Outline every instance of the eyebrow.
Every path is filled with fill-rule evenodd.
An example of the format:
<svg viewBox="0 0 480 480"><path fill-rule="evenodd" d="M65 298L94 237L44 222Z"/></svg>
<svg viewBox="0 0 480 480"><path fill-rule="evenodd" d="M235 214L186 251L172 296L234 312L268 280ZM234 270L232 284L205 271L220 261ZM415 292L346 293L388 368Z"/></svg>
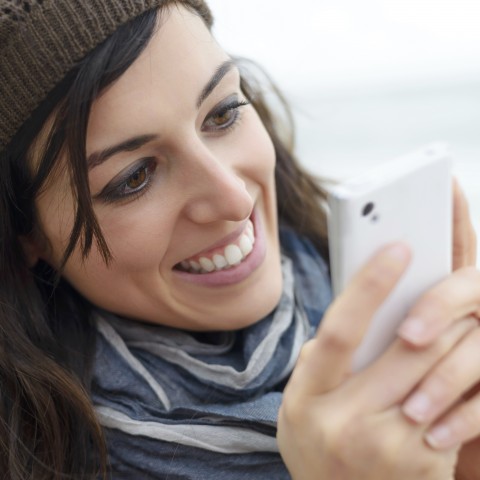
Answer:
<svg viewBox="0 0 480 480"><path fill-rule="evenodd" d="M158 135L152 134L147 134L131 138L115 145L91 154L87 158L88 169L90 170L103 163L111 157L117 154L125 151L129 152L134 151L140 148L158 137ZM198 109L230 70L235 67L235 63L231 60L227 60L220 65L202 90L197 100L196 105L197 109Z"/></svg>
<svg viewBox="0 0 480 480"><path fill-rule="evenodd" d="M128 139L120 143L97 152L93 153L87 157L87 164L89 170L101 164L114 155L121 152L127 151L134 151L138 149L158 137L157 135L151 134L146 134Z"/></svg>
<svg viewBox="0 0 480 480"><path fill-rule="evenodd" d="M212 92L230 70L235 67L235 63L231 60L227 60L220 65L216 70L214 74L205 86L201 92L197 100L196 105L198 109L206 99Z"/></svg>

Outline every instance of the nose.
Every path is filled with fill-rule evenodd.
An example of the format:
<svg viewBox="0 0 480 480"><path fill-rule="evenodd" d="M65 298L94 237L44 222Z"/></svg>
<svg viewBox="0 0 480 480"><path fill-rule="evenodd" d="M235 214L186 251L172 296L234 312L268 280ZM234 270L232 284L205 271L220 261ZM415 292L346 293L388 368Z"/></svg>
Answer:
<svg viewBox="0 0 480 480"><path fill-rule="evenodd" d="M186 189L185 193L187 200L183 209L189 219L197 223L208 223L220 220L240 221L249 217L252 211L254 202L246 187L245 181L242 177L238 162L229 162L217 156L201 142L197 142L194 152L190 151L185 164L186 172Z"/></svg>

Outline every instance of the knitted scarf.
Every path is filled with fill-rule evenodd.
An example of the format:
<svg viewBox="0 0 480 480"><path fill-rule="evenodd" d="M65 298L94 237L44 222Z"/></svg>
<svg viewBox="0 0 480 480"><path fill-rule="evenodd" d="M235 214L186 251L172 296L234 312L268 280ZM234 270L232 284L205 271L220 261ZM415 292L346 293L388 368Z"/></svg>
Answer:
<svg viewBox="0 0 480 480"><path fill-rule="evenodd" d="M144 324L102 312L97 317L98 336L92 395L98 417L105 429L113 479L172 480L219 480L290 479L289 475L281 459L276 442L276 421L284 386L293 368L303 343L313 335L331 298L330 284L327 266L310 242L290 230L282 229L280 235L282 247L283 292L278 305L272 313L257 323L239 331L219 333L214 342L203 342L190 333L162 326Z"/></svg>

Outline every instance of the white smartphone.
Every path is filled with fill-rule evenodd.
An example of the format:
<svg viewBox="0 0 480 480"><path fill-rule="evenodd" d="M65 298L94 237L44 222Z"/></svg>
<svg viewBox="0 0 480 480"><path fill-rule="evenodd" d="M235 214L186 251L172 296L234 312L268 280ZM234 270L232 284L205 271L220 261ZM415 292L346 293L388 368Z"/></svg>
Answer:
<svg viewBox="0 0 480 480"><path fill-rule="evenodd" d="M364 338L354 356L352 370L356 371L365 367L382 353L395 338L397 329L415 301L423 292L446 276L451 271L452 243L452 160L447 146L442 144L432 144L415 152L384 163L357 177L333 186L327 187L329 239L332 285L335 296L341 292L353 276L380 247L395 241L402 241L408 244L413 254L412 261L404 275L373 318Z"/></svg>

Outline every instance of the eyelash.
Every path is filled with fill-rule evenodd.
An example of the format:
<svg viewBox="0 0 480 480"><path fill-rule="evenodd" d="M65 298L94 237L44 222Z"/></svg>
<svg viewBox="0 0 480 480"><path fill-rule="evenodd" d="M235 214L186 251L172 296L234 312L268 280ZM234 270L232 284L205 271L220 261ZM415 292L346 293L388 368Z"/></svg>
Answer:
<svg viewBox="0 0 480 480"><path fill-rule="evenodd" d="M143 159L125 172L121 174L120 178L112 184L108 184L95 198L101 200L105 203L109 204L119 202L123 200L132 200L139 197L147 192L152 183L157 165L155 158L149 157ZM202 127L202 131L224 134L232 130L239 122L241 115L239 109L243 106L249 105L249 101L240 101L236 99L223 105L220 105L208 114ZM223 116L232 111L233 115L225 124L211 127L205 128L205 123L209 120ZM145 173L145 180L137 187L128 192L126 192L128 182L134 180L137 175Z"/></svg>
<svg viewBox="0 0 480 480"><path fill-rule="evenodd" d="M229 112L233 112L233 117L227 121L224 125L220 125L207 128L202 127L202 131L221 133L225 133L233 129L236 125L240 119L241 115L240 108L244 106L249 105L249 101L240 101L236 99L223 105L221 105L215 109L207 116L206 121L221 117Z"/></svg>
<svg viewBox="0 0 480 480"><path fill-rule="evenodd" d="M155 158L151 157L148 157L141 160L131 168L121 175L119 179L112 184L108 184L95 198L101 200L106 203L113 203L128 199L128 200L137 198L147 192L152 183L157 165ZM129 188L128 182L135 180L135 176L145 173L145 180L137 187L131 189L131 191L125 191Z"/></svg>

